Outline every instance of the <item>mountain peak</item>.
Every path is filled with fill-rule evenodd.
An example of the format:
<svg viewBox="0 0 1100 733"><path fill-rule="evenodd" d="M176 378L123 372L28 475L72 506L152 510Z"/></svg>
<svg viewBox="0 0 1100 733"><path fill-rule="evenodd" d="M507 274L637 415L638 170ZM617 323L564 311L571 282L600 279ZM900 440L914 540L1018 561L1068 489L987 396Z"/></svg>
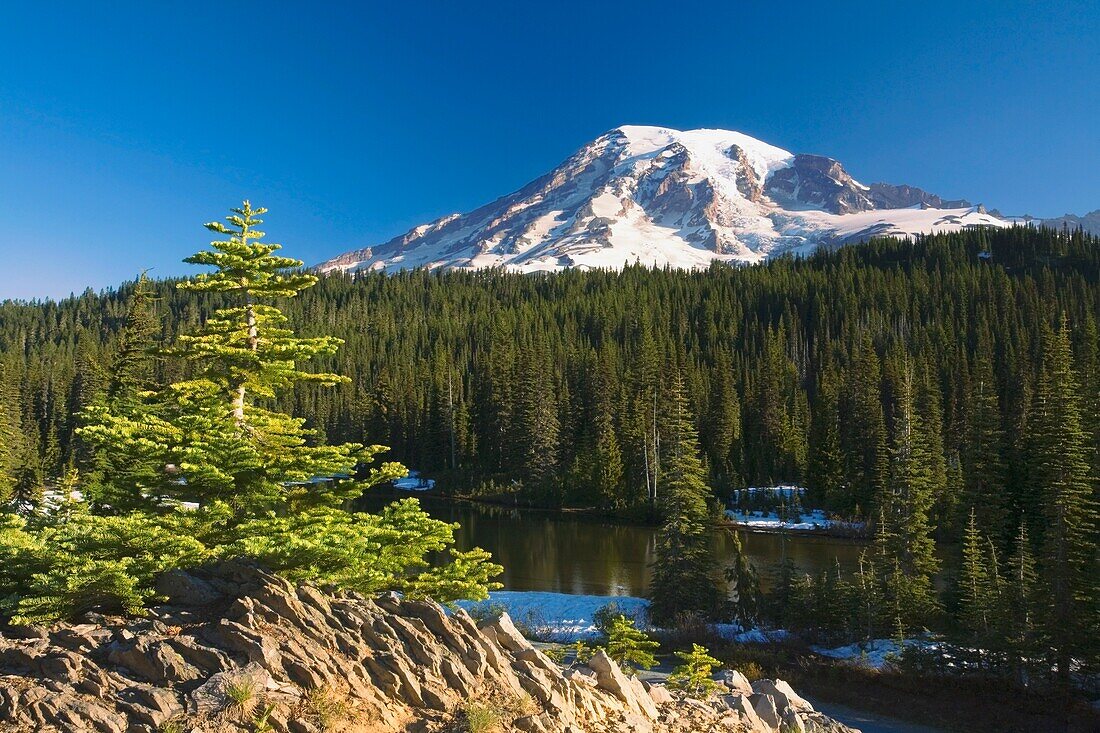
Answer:
<svg viewBox="0 0 1100 733"><path fill-rule="evenodd" d="M830 246L880 235L909 235L979 226L1006 226L1013 223L962 201L945 201L916 187L859 183L837 160L821 155L795 154L740 132L721 129L678 130L659 126L622 125L591 141L552 171L516 191L467 214L452 215L418 227L390 241L341 255L318 266L320 271L395 270L422 267L472 268L498 266L525 272L573 267L617 268L633 262L672 267L704 267L712 261L754 262L779 253L807 253L819 246Z"/></svg>

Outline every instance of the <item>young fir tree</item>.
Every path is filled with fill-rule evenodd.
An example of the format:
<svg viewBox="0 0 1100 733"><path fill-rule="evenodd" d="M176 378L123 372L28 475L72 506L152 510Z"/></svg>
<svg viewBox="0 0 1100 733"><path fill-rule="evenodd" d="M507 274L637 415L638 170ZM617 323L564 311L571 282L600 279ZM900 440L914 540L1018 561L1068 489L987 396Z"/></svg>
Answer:
<svg viewBox="0 0 1100 733"><path fill-rule="evenodd" d="M633 620L621 614L612 619L607 630L608 639L606 649L608 656L620 664L635 670L653 668L657 663L653 653L661 646L658 642L651 639L642 631L636 628Z"/></svg>
<svg viewBox="0 0 1100 733"><path fill-rule="evenodd" d="M708 531L708 498L711 493L706 483L706 469L700 457L694 423L690 414L681 376L677 375L672 382L665 421L667 434L662 436L666 452L661 469L659 493L664 521L657 538L657 550L650 590L650 614L657 624L667 624L687 614L710 619L720 611L725 595L716 571L716 562Z"/></svg>
<svg viewBox="0 0 1100 733"><path fill-rule="evenodd" d="M1013 658L1013 666L1021 680L1026 679L1028 669L1034 666L1036 646L1037 606L1036 590L1038 586L1035 561L1032 552L1026 522L1021 519L1012 554L1009 558L1007 584L1004 602L1003 618L1007 620L1007 646Z"/></svg>
<svg viewBox="0 0 1100 733"><path fill-rule="evenodd" d="M967 642L979 645L985 643L989 636L992 617L995 611L993 603L990 573L994 572L987 564L984 550L985 542L978 529L975 510L971 509L968 522L963 536L962 560L958 577L959 607L959 621L967 636Z"/></svg>
<svg viewBox="0 0 1100 733"><path fill-rule="evenodd" d="M730 555L731 560L724 571L729 590L728 595L732 621L747 629L759 621L763 603L759 577L756 569L744 553L739 533L735 530L729 532L731 539Z"/></svg>
<svg viewBox="0 0 1100 733"><path fill-rule="evenodd" d="M864 640L875 639L880 628L885 611L882 581L875 562L876 557L865 550L860 555L857 571L853 580L853 591L855 598L855 626Z"/></svg>
<svg viewBox="0 0 1100 733"><path fill-rule="evenodd" d="M675 688L683 690L690 695L704 698L716 690L717 684L712 677L715 669L721 666L721 661L711 656L706 648L694 642L692 651L675 653L684 663L672 671L668 678L668 684Z"/></svg>
<svg viewBox="0 0 1100 733"><path fill-rule="evenodd" d="M1068 321L1064 318L1058 330L1046 328L1043 335L1043 359L1029 421L1031 448L1029 474L1042 498L1044 519L1040 581L1047 607L1043 616L1044 640L1052 650L1061 684L1068 684L1073 657L1095 652L1082 646L1081 639L1088 638L1093 622L1100 578L1095 541L1097 510L1093 497L1094 483L1090 473L1088 441L1081 422L1079 389L1071 358Z"/></svg>

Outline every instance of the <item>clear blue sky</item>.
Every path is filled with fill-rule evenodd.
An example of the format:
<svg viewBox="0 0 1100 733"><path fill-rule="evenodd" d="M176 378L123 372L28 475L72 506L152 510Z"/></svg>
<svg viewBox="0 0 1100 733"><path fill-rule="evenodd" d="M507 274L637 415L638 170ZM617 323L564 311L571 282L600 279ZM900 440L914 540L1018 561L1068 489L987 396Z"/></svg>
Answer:
<svg viewBox="0 0 1100 733"><path fill-rule="evenodd" d="M245 197L272 209L266 228L291 254L312 263L351 248L377 243L442 214L470 209L525 184L607 129L626 123L736 129L796 152L814 152L838 158L860 180L914 184L948 197L965 197L1008 212L1049 216L1100 208L1100 2L1044 2L733 2L526 3L510 2L4 3L0 11L0 298L50 296L114 285L147 267L158 277L187 271L179 261L209 239L199 225Z"/></svg>

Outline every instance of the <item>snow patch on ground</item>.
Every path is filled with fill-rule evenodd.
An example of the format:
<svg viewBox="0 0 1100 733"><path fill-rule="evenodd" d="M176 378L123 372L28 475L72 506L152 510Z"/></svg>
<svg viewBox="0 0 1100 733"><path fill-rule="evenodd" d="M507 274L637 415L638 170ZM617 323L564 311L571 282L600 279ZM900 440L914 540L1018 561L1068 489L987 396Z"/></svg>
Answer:
<svg viewBox="0 0 1100 733"><path fill-rule="evenodd" d="M860 530L865 525L861 522L846 522L826 518L824 511L820 510L803 511L798 522L781 520L776 512L726 510L725 515L733 522L753 529L779 529L799 531L811 531L833 529Z"/></svg>
<svg viewBox="0 0 1100 733"><path fill-rule="evenodd" d="M811 650L819 655L875 669L882 669L890 664L891 659L899 657L906 647L925 649L931 649L939 646L935 642L919 638L904 639L900 645L896 640L886 639L877 639L831 648L820 646L812 646Z"/></svg>
<svg viewBox="0 0 1100 733"><path fill-rule="evenodd" d="M412 491L427 491L435 488L435 479L423 479L417 471L409 471L406 477L395 479L392 482L393 488L401 490Z"/></svg>
<svg viewBox="0 0 1100 733"><path fill-rule="evenodd" d="M639 626L647 627L646 619L648 603L645 599L629 596L579 595L537 591L498 591L491 593L488 602L460 601L456 604L474 615L505 610L513 620L539 638L551 641L564 642L593 638L598 634L594 621L596 611L611 603L615 603L624 615L634 618Z"/></svg>

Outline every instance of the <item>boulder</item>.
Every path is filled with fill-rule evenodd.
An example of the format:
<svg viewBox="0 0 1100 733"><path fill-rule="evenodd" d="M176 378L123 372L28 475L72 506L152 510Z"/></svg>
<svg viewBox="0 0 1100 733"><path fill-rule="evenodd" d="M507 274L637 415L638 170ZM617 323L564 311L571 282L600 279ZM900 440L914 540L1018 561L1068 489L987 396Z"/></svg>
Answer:
<svg viewBox="0 0 1100 733"><path fill-rule="evenodd" d="M782 713L789 709L802 712L812 712L813 708L811 704L796 693L787 682L779 679L774 680L762 679L752 684L752 691L769 695L774 699L777 709Z"/></svg>
<svg viewBox="0 0 1100 733"><path fill-rule="evenodd" d="M782 715L782 727L783 733L806 733L806 727L798 711L792 708L788 708Z"/></svg>
<svg viewBox="0 0 1100 733"><path fill-rule="evenodd" d="M650 685L647 692L654 704L659 706L673 703L674 699L672 695L664 685Z"/></svg>
<svg viewBox="0 0 1100 733"><path fill-rule="evenodd" d="M781 717L773 697L767 694L761 693L755 693L748 698L753 709L760 720L772 730L778 730L781 722Z"/></svg>
<svg viewBox="0 0 1100 733"><path fill-rule="evenodd" d="M223 595L216 590L210 583L192 574L179 570L172 570L162 574L158 579L155 586L157 593L167 598L168 602L173 605L186 606L204 606L222 599Z"/></svg>
<svg viewBox="0 0 1100 733"><path fill-rule="evenodd" d="M746 695L750 695L755 691L752 685L744 674L737 670L730 669L726 669L721 672L720 681L730 690L735 693Z"/></svg>
<svg viewBox="0 0 1100 733"><path fill-rule="evenodd" d="M491 631L493 637L498 644L505 649L512 652L517 652L532 648L531 644L515 627L509 615L504 611L499 617L482 622L478 627L483 631Z"/></svg>

